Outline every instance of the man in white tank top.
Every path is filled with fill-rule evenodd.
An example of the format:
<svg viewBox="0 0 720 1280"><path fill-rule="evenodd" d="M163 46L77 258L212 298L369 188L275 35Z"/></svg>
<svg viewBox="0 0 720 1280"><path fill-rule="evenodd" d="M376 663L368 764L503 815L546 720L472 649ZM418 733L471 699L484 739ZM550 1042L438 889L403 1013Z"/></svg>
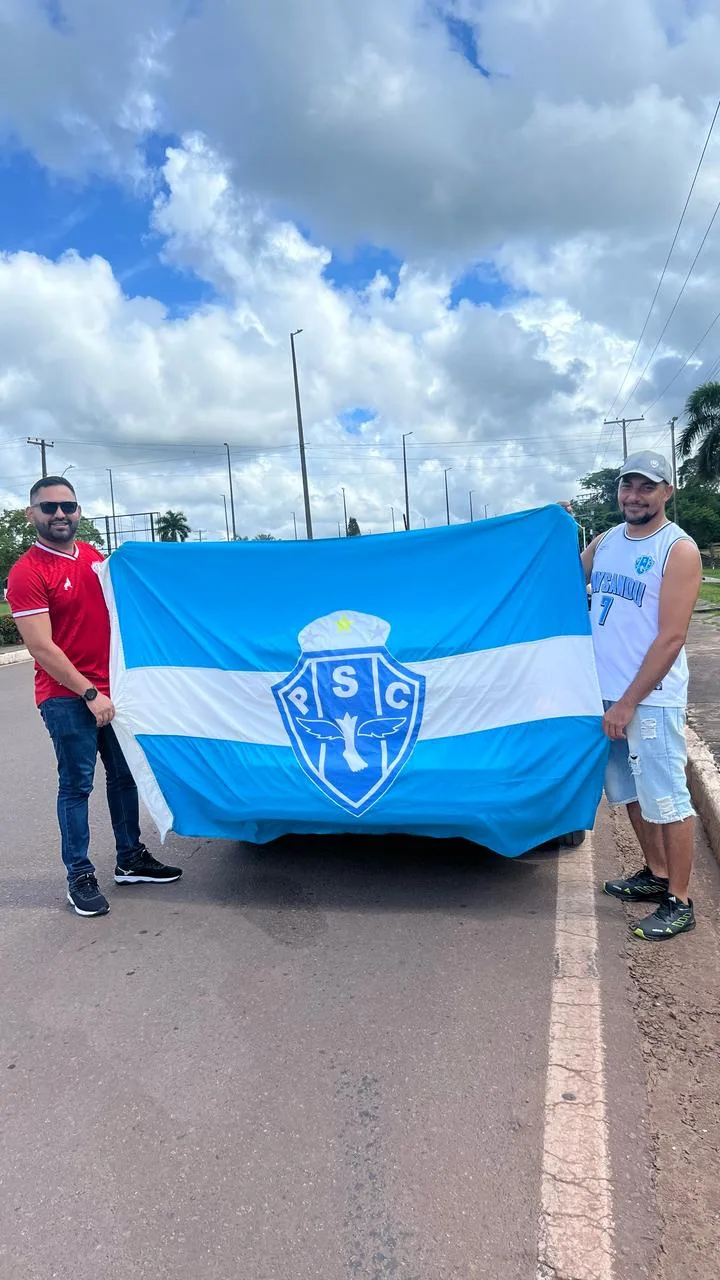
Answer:
<svg viewBox="0 0 720 1280"><path fill-rule="evenodd" d="M581 557L592 595L591 620L596 663L605 707L604 728L612 743L605 784L610 804L625 804L645 858L645 866L633 876L605 883L605 892L626 901L645 901L659 904L655 913L631 925L633 934L645 940L663 941L695 927L694 909L688 893L693 858L694 814L687 787L685 730L688 672L684 644L703 575L697 545L665 515L665 507L672 494L672 470L667 460L651 450L629 456L619 474L618 502L625 522L593 540Z"/></svg>

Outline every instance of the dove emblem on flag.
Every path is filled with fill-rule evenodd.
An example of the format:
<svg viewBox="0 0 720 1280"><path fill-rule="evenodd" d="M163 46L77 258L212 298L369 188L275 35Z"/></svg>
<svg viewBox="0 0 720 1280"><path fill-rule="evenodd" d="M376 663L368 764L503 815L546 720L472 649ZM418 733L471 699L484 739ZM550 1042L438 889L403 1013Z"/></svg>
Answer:
<svg viewBox="0 0 720 1280"><path fill-rule="evenodd" d="M273 688L273 694L296 759L305 774L330 799L355 816L366 812L392 785L414 749L422 721L426 680L396 660L385 647L391 626L381 618L348 610L317 619L299 632L301 655L293 671Z"/></svg>

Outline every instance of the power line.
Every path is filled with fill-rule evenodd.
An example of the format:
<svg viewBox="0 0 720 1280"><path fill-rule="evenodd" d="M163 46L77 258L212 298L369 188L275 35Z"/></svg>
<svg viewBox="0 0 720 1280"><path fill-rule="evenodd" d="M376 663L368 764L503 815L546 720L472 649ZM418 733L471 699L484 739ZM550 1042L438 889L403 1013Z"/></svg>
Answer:
<svg viewBox="0 0 720 1280"><path fill-rule="evenodd" d="M661 400L683 371L691 359L720 318L720 311L717 313L699 340L670 380L659 394L648 407L648 410L652 408Z"/></svg>
<svg viewBox="0 0 720 1280"><path fill-rule="evenodd" d="M632 390L621 411L623 413L634 397L654 357L667 330L688 283L717 216L720 211L720 200L716 206L701 242L661 332Z"/></svg>
<svg viewBox="0 0 720 1280"><path fill-rule="evenodd" d="M538 466L534 459L536 451L549 465L559 465L585 456L594 437L592 434L565 437L551 441L545 435L520 438L510 437L488 442L462 442L470 452L469 458L456 459L457 465L466 467L481 461L493 467L505 461L516 468L519 462L529 459L530 465ZM354 458L341 448L334 450L316 446L312 455L318 463L337 464L327 472L340 474L339 467L360 464L364 472L387 473L389 468L400 464L401 456L396 449L395 456L383 451L371 457L359 456ZM186 464L193 462L197 465L197 459L185 457L169 459L141 459L112 465L114 474L144 472L145 479L172 477L182 480L188 476ZM421 467L433 462L441 463L443 456L455 442L440 441L430 457L408 456L408 462ZM195 473L203 476L220 475L221 469L217 464L226 454L213 451L203 462L211 464L206 471L204 465ZM76 475L95 477L103 475L106 468L80 466L76 468ZM34 479L34 474L24 473L1 477L4 482L17 482ZM512 443L515 447L513 453L498 456L493 446ZM662 424L645 423L643 431L633 432L633 438L651 433ZM493 451L486 457L480 456L485 448ZM528 445L539 447L535 452ZM163 466L165 460L170 466Z"/></svg>
<svg viewBox="0 0 720 1280"><path fill-rule="evenodd" d="M673 237L672 242L640 334L636 344L629 364L616 394L605 416L609 418L622 392L635 360L644 336L662 285L696 184L720 109L720 99L719 99L707 134L685 203Z"/></svg>

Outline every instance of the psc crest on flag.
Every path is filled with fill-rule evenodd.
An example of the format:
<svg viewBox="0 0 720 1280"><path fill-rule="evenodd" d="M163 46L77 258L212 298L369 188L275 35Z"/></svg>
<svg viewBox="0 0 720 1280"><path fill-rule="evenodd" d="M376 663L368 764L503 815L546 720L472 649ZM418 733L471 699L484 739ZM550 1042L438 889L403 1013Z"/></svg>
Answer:
<svg viewBox="0 0 720 1280"><path fill-rule="evenodd" d="M272 688L297 761L310 779L332 800L351 813L359 815L367 811L387 791L415 747L422 721L426 681L392 658L385 645L391 626L379 618L351 611L337 612L314 621L300 632L301 657L289 677Z"/></svg>

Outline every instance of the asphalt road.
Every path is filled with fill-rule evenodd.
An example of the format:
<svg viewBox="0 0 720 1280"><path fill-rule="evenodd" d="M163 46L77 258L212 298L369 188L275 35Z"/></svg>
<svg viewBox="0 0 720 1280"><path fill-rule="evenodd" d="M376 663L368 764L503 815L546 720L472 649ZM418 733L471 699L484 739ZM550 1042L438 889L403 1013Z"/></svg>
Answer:
<svg viewBox="0 0 720 1280"><path fill-rule="evenodd" d="M546 853L511 862L461 844L343 840L285 842L266 848L170 839L163 855L186 868L182 882L168 887L114 887L111 836L101 791L94 796L94 858L112 907L108 917L84 922L67 909L56 831L54 757L32 702L30 667L0 668L0 1107L0 1277L4 1280L130 1280L130 1276L178 1280L536 1280L551 996L555 965L557 855ZM600 897L598 915L618 1279L649 1276L655 1234L649 1187L643 1066L630 1004L621 908ZM595 836L596 873L617 869L607 820Z"/></svg>

